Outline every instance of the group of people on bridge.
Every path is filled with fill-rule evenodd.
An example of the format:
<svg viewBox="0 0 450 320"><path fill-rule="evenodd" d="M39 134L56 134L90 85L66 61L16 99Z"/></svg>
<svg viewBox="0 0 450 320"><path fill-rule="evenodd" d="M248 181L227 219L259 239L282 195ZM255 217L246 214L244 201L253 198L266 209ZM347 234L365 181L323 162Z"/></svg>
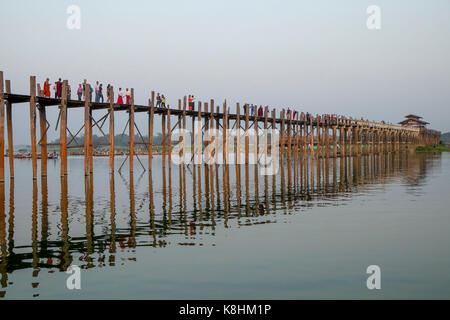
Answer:
<svg viewBox="0 0 450 320"><path fill-rule="evenodd" d="M312 121L333 124L343 120L357 120L355 119L335 114L320 114L313 115L308 112L304 113L304 112L299 113L298 111L287 108L286 113L286 120L302 120L307 122ZM91 102L93 94L95 94L95 103L104 103L103 84L97 81L94 87L90 86L89 99ZM243 107L244 114L248 111L251 117L257 116L262 118L264 115L264 111L263 107L252 104L244 104ZM127 87L125 91L120 88L119 87L117 100L116 104L130 104L131 92ZM79 84L77 91L77 97L79 101L86 100L86 95L85 88L88 80L84 80L83 84ZM60 77L53 87L54 93L54 97L59 100L62 96L62 82ZM166 104L166 98L163 94L157 93L156 100L156 107L169 108ZM50 81L47 77L44 83L42 95L46 97L51 97ZM188 105L189 111L195 111L195 99L194 95L188 95ZM106 93L107 97L106 102L110 102L110 85L108 83ZM70 98L70 84L68 87L69 100ZM361 120L365 120L362 117Z"/></svg>

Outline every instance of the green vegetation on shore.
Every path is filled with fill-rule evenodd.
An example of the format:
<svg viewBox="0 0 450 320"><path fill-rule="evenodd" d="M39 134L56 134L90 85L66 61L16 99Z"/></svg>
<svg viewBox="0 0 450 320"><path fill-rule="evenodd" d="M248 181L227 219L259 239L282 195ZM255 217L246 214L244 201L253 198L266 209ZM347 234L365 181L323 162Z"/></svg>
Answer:
<svg viewBox="0 0 450 320"><path fill-rule="evenodd" d="M439 144L441 145L436 145L420 146L416 148L416 152L420 153L431 152L450 152L450 148L449 144Z"/></svg>

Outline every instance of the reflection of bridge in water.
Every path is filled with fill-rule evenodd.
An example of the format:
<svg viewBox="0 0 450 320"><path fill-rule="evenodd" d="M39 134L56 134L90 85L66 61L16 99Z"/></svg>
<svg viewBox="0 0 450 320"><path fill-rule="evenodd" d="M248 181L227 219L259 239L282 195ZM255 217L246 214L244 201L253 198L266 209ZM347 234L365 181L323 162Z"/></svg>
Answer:
<svg viewBox="0 0 450 320"><path fill-rule="evenodd" d="M35 278L43 269L65 271L69 265L74 263L86 268L117 265L136 258L135 249L139 247L164 247L170 245L203 245L208 243L221 228L230 228L265 223L276 223L281 216L316 207L345 205L345 201L374 185L385 185L398 178L415 187L426 176L428 155L412 156L407 153L331 158L298 158L283 162L277 175L269 176L259 175L257 166L240 165L234 166L205 165L183 166L170 169L163 168L156 176L149 175L148 188L139 188L142 181L147 182L143 174L135 179L133 174L128 181L121 175L111 175L109 183L109 199L103 201L98 208L93 206L95 201L93 175L85 178L84 199L70 198L66 176L60 179L61 194L59 203L49 204L47 179L41 179L40 191L41 201L38 203L38 183L34 179L32 190L31 243L27 245L15 245L15 216L14 180L11 181L8 206L5 202L5 188L0 184L0 247L1 259L0 268L2 289L8 287L8 274L21 269L29 269ZM84 220L84 232L82 236L71 234L71 217L78 217ZM118 227L118 202L126 205L126 227ZM128 190L127 196L116 192L116 187L121 184L122 179ZM59 221L49 224L49 214L52 210L58 212ZM154 190L154 179L163 185ZM123 258L123 251L127 251L127 259ZM77 211L84 207L84 212ZM83 223L75 221L78 226Z"/></svg>

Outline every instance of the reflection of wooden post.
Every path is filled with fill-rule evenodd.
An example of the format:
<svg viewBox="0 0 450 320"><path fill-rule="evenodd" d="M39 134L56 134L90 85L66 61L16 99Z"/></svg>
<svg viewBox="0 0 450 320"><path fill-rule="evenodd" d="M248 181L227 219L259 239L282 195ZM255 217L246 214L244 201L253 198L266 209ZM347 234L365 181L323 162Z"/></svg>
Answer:
<svg viewBox="0 0 450 320"><path fill-rule="evenodd" d="M129 112L129 165L130 173L131 175L134 171L134 148L135 142L134 138L135 134L135 116L134 95L134 90L135 89L131 88L131 92L130 103L131 101Z"/></svg>
<svg viewBox="0 0 450 320"><path fill-rule="evenodd" d="M85 176L89 175L90 162L89 161L89 145L90 141L89 141L90 121L90 97L89 99L90 91L90 86L89 84L85 84L85 93L84 114L84 160Z"/></svg>
<svg viewBox="0 0 450 320"><path fill-rule="evenodd" d="M47 174L47 138L46 129L47 125L46 116L46 110L44 105L39 105L39 111L40 133L40 139L41 161L41 176L46 178Z"/></svg>
<svg viewBox="0 0 450 320"><path fill-rule="evenodd" d="M153 138L154 118L154 105L155 93L153 90L151 93L151 98L149 101L149 108L150 108L148 120L148 162L149 172L150 174L152 169L153 147Z"/></svg>
<svg viewBox="0 0 450 320"><path fill-rule="evenodd" d="M60 176L62 177L67 175L67 106L68 88L68 84L66 79L63 83L63 89L60 114L60 157L61 157L60 161L61 165Z"/></svg>
<svg viewBox="0 0 450 320"><path fill-rule="evenodd" d="M37 179L37 165L36 142L36 77L31 75L30 80L30 120L31 142L32 163L33 173L33 179ZM3 156L2 158L0 161L3 161Z"/></svg>
<svg viewBox="0 0 450 320"><path fill-rule="evenodd" d="M3 95L4 91L4 86L3 73L4 72L0 71L0 182L4 182L4 150L4 132L5 102Z"/></svg>
<svg viewBox="0 0 450 320"><path fill-rule="evenodd" d="M13 136L12 115L12 106L11 104L8 100L6 103L6 117L7 121L8 143L8 150L9 160L10 174L10 178L14 178L14 153ZM11 93L11 89L10 80L6 80L5 82L6 90L7 93Z"/></svg>
<svg viewBox="0 0 450 320"><path fill-rule="evenodd" d="M109 91L110 104L109 109L109 136L110 140L109 157L110 172L113 173L114 171L115 145L115 141L114 138L115 134L114 115L114 93L113 86L110 86Z"/></svg>

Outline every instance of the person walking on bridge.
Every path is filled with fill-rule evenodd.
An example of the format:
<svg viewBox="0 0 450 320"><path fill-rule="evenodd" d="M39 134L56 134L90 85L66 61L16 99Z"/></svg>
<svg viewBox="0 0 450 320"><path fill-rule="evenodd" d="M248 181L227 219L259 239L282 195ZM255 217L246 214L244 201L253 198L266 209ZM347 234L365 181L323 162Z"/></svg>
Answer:
<svg viewBox="0 0 450 320"><path fill-rule="evenodd" d="M118 104L124 104L123 101L123 96L124 94L121 88L119 88L118 95L117 105Z"/></svg>
<svg viewBox="0 0 450 320"><path fill-rule="evenodd" d="M81 84L79 84L79 88L77 90L78 101L81 101L83 92L83 89Z"/></svg>
<svg viewBox="0 0 450 320"><path fill-rule="evenodd" d="M62 96L62 82L60 77L59 79L55 84L55 98L61 98Z"/></svg>
<svg viewBox="0 0 450 320"><path fill-rule="evenodd" d="M98 89L99 103L101 99L101 103L104 103L103 89L103 85L101 84L100 84Z"/></svg>
<svg viewBox="0 0 450 320"><path fill-rule="evenodd" d="M156 105L157 109L159 107L161 107L161 98L159 93L157 93L156 102L157 102Z"/></svg>
<svg viewBox="0 0 450 320"><path fill-rule="evenodd" d="M192 111L192 101L193 103L192 97L190 94L188 97L188 110L191 111Z"/></svg>
<svg viewBox="0 0 450 320"><path fill-rule="evenodd" d="M44 83L44 89L43 93L45 97L49 97L51 96L50 87L49 79L48 77Z"/></svg>
<svg viewBox="0 0 450 320"><path fill-rule="evenodd" d="M164 95L162 95L161 98L161 106L164 108L166 108L166 99Z"/></svg>
<svg viewBox="0 0 450 320"><path fill-rule="evenodd" d="M131 92L127 87L126 92L126 104L130 104Z"/></svg>

